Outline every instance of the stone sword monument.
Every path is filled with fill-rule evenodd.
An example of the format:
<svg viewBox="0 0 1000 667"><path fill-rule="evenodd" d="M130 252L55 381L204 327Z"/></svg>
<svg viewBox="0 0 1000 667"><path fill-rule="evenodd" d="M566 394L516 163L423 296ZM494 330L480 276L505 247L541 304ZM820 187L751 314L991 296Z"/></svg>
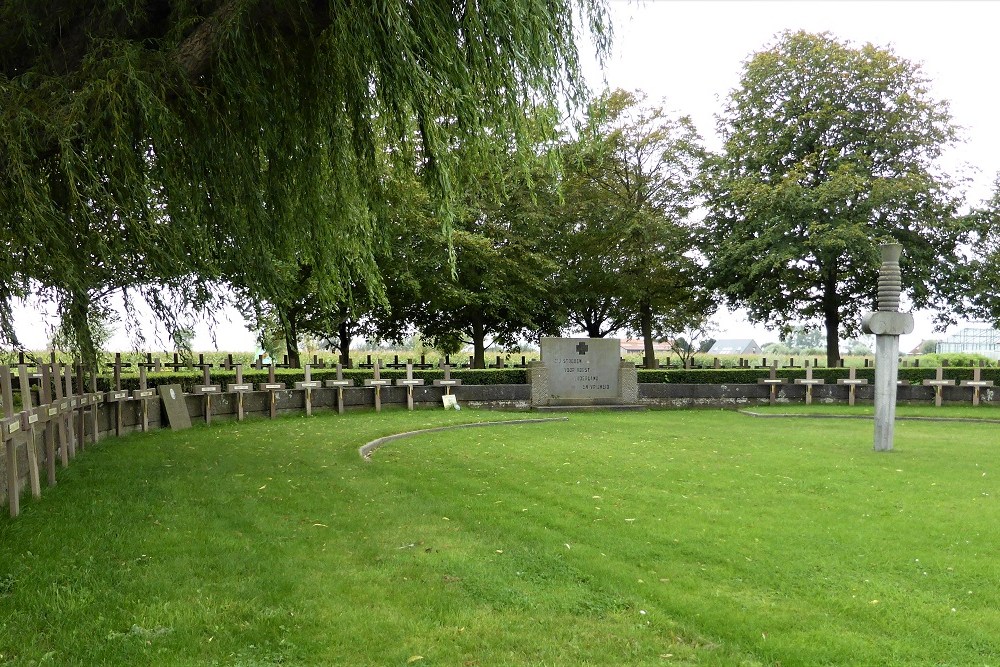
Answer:
<svg viewBox="0 0 1000 667"><path fill-rule="evenodd" d="M882 244L880 248L882 263L879 271L877 303L877 311L864 316L862 320L862 331L876 336L876 350L874 394L874 451L891 451L893 447L893 437L896 401L899 345L899 335L913 332L914 320L910 313L899 312L899 301L902 284L899 260L902 250L901 244Z"/></svg>

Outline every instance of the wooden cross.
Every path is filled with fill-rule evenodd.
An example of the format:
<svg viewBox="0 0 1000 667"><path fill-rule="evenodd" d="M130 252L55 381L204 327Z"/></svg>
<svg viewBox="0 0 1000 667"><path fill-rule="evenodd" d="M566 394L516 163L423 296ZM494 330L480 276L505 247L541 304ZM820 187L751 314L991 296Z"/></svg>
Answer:
<svg viewBox="0 0 1000 667"><path fill-rule="evenodd" d="M211 370L212 364L204 363L204 355L200 354L199 359L202 363L199 364L203 373L203 385L193 387L194 393L198 393L204 395L204 418L206 424L211 424L212 408L211 395L219 393L221 389L220 385L211 384Z"/></svg>
<svg viewBox="0 0 1000 667"><path fill-rule="evenodd" d="M64 401L68 402L68 410L66 413L67 431L69 443L69 450L70 458L75 458L78 443L81 450L83 449L82 434L75 433L74 420L75 411L80 407L80 398L74 395L73 391L72 376L72 366L68 363L63 369L63 373L65 398Z"/></svg>
<svg viewBox="0 0 1000 667"><path fill-rule="evenodd" d="M52 381L54 389L54 397L58 413L56 420L61 464L63 468L67 467L69 463L69 454L71 446L71 433L67 433L66 426L66 414L69 410L69 400L64 398L61 372L61 365L57 362L51 363L52 375Z"/></svg>
<svg viewBox="0 0 1000 667"><path fill-rule="evenodd" d="M408 360L406 367L406 377L403 379L397 379L395 384L406 386L407 392L407 402L408 410L414 410L413 391L414 386L423 385L425 380L413 377L413 364Z"/></svg>
<svg viewBox="0 0 1000 667"><path fill-rule="evenodd" d="M36 431L36 425L43 417L47 419L46 413L42 410L37 410L33 408L31 387L27 367L23 364L19 364L18 368L22 407L20 415L21 423L21 431L27 435L26 441L27 459L29 474L29 480L32 496L38 498L41 494L38 463L35 439Z"/></svg>
<svg viewBox="0 0 1000 667"><path fill-rule="evenodd" d="M276 382L275 375L275 366L273 363L268 366L268 381L265 383L258 383L258 390L262 391L266 391L270 392L269 415L272 420L276 417L276 391L285 389L285 383Z"/></svg>
<svg viewBox="0 0 1000 667"><path fill-rule="evenodd" d="M0 423L2 430L2 438L5 444L6 454L7 488L10 517L16 517L20 514L19 501L19 485L20 477L18 472L17 443L15 436L21 429L21 421L19 416L15 416L13 410L13 393L10 368L5 365L0 365L0 399L2 399L4 416Z"/></svg>
<svg viewBox="0 0 1000 667"><path fill-rule="evenodd" d="M813 368L808 365L808 361L807 359L805 368L806 374L806 378L796 378L794 382L797 384L805 385L806 389L805 400L806 405L810 405L812 401L812 386L825 384L825 380L821 379L813 378Z"/></svg>
<svg viewBox="0 0 1000 667"><path fill-rule="evenodd" d="M981 365L973 368L973 380L964 380L959 384L962 386L968 386L973 388L972 405L977 407L980 403L980 388L993 386L994 382L981 379Z"/></svg>
<svg viewBox="0 0 1000 667"><path fill-rule="evenodd" d="M178 372L182 368L186 368L188 364L179 360L179 354L175 352L173 355L173 363L165 363L163 364L165 367L172 368L174 372Z"/></svg>
<svg viewBox="0 0 1000 667"><path fill-rule="evenodd" d="M114 403L115 434L120 437L123 433L123 401L129 398L129 392L121 389L121 370L122 366L120 353L116 353L115 362L107 365L114 367L113 378L114 389L108 392L105 397L106 402Z"/></svg>
<svg viewBox="0 0 1000 667"><path fill-rule="evenodd" d="M141 368L144 367L148 370L152 370L154 372L161 372L162 368L161 367L162 365L159 358L153 359L152 357L152 353L146 353L146 361L141 363L136 364Z"/></svg>
<svg viewBox="0 0 1000 667"><path fill-rule="evenodd" d="M115 359L113 363L106 364L107 367L113 368L114 381L116 385L116 388L120 389L120 381L122 368L128 368L132 365L129 363L123 363L121 359L121 352L115 354Z"/></svg>
<svg viewBox="0 0 1000 667"><path fill-rule="evenodd" d="M342 373L342 363L336 363L336 379L327 379L324 386L337 389L337 401L338 413L343 414L344 410L343 390L345 386L349 386L353 384L352 381L344 379Z"/></svg>
<svg viewBox="0 0 1000 667"><path fill-rule="evenodd" d="M769 405L775 405L776 403L779 385L787 383L787 378L777 378L776 373L778 362L775 360L769 370L769 378L760 378L757 380L758 384L769 385Z"/></svg>
<svg viewBox="0 0 1000 667"><path fill-rule="evenodd" d="M55 468L56 448L55 434L59 411L58 404L52 401L52 375L50 366L44 364L40 367L42 376L39 391L39 405L45 410L46 424L44 435L46 470L48 485L53 487L56 483L56 472Z"/></svg>
<svg viewBox="0 0 1000 667"><path fill-rule="evenodd" d="M956 381L952 379L946 380L943 377L943 367L939 366L936 370L936 375L935 379L927 379L923 380L923 386L933 386L935 389L935 406L940 407L942 404L942 388L945 386L953 386Z"/></svg>
<svg viewBox="0 0 1000 667"><path fill-rule="evenodd" d="M91 443L96 443L98 439L96 414L97 410L98 398L95 394L85 390L85 371L82 363L75 364L77 383L81 397L81 408L77 414L77 429L80 436L81 447L85 445L87 429L87 421L88 413L92 417L91 421L93 426L91 429Z"/></svg>
<svg viewBox="0 0 1000 667"><path fill-rule="evenodd" d="M308 364L304 364L304 380L295 382L295 388L304 390L305 394L304 398L306 415L311 417L312 411L312 390L322 386L322 382L311 380L311 366Z"/></svg>
<svg viewBox="0 0 1000 667"><path fill-rule="evenodd" d="M445 389L445 395L451 394L451 387L461 385L461 379L452 379L450 372L452 367L446 363L441 366L444 375L443 379L437 379L433 380L433 385L438 386L443 386Z"/></svg>
<svg viewBox="0 0 1000 667"><path fill-rule="evenodd" d="M374 399L376 412L380 412L381 408L380 392L382 386L391 384L391 380L380 378L380 370L381 360L377 360L373 366L373 378L364 380L364 385L370 387L374 387Z"/></svg>
<svg viewBox="0 0 1000 667"><path fill-rule="evenodd" d="M842 385L847 385L849 388L849 405L855 405L856 393L856 387L862 385L868 385L868 379L858 379L856 376L856 368L852 367L849 370L849 377L845 379L841 378L837 380L837 384Z"/></svg>
<svg viewBox="0 0 1000 667"><path fill-rule="evenodd" d="M234 365L236 374L236 382L227 385L227 391L232 392L237 394L237 415L238 421L242 421L245 415L244 408L244 394L252 390L252 385L243 382L243 364L238 363Z"/></svg>
<svg viewBox="0 0 1000 667"><path fill-rule="evenodd" d="M155 397L156 390L148 388L147 379L147 368L148 364L139 364L139 389L133 391L132 395L133 399L138 400L140 407L140 423L141 429L144 433L149 430L148 399Z"/></svg>
<svg viewBox="0 0 1000 667"><path fill-rule="evenodd" d="M98 442L99 426L99 417L100 405L103 401L103 395L97 390L97 380L96 373L91 372L89 380L89 393L91 400L91 409L90 413L91 421L91 427L94 443ZM81 387L83 382L81 373Z"/></svg>

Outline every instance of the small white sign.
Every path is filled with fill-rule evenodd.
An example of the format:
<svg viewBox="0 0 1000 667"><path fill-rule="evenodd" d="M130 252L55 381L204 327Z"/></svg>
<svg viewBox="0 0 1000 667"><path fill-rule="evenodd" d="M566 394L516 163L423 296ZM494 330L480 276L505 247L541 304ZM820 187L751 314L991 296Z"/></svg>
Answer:
<svg viewBox="0 0 1000 667"><path fill-rule="evenodd" d="M442 396L442 400L444 409L454 408L456 410L460 410L461 408L457 401L456 395L452 394L446 394Z"/></svg>

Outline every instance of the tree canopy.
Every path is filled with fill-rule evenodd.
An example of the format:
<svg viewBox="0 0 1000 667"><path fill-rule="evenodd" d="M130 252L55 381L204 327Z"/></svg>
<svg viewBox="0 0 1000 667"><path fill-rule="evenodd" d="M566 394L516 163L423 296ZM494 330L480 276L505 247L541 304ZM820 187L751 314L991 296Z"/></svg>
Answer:
<svg viewBox="0 0 1000 667"><path fill-rule="evenodd" d="M971 256L968 267L968 273L964 278L967 290L961 303L962 310L967 315L990 321L996 326L1000 326L1000 268L1000 174L994 182L993 192L989 199L973 210L968 217L974 230L974 241L971 247Z"/></svg>
<svg viewBox="0 0 1000 667"><path fill-rule="evenodd" d="M824 33L786 32L770 47L747 59L738 87L730 94L719 120L724 148L710 163L704 178L710 198L701 241L713 276L712 286L722 291L730 305L746 307L752 320L787 326L802 322L826 326L828 363L839 359L838 337L856 333L862 312L874 309L878 266L877 244L891 239L903 244L902 270L905 288L915 307L935 307L945 314L957 284L954 278L962 263L959 249L967 231L957 216L953 180L936 166L943 149L956 141L957 134L945 102L932 98L921 68L886 49L867 44L858 48Z"/></svg>
<svg viewBox="0 0 1000 667"><path fill-rule="evenodd" d="M372 257L384 204L383 177L388 164L419 165L439 204L439 214L446 227L454 206L452 146L474 154L484 135L498 133L526 152L524 105L542 102L580 103L584 90L572 31L579 21L586 23L602 51L608 45L604 0L478 0L474 2L349 2L345 0L7 0L0 7L0 159L7 167L0 175L0 213L6 253L0 263L0 334L13 342L10 299L39 291L56 300L74 328L86 331L89 300L106 290L172 282L186 298L210 280L232 280L263 294L278 293L289 276L256 257L270 256L290 267L308 266L319 302L342 302L353 272L365 278L377 276Z"/></svg>
<svg viewBox="0 0 1000 667"><path fill-rule="evenodd" d="M565 142L562 191L566 202L552 211L557 226L552 238L552 252L560 267L556 276L557 291L572 323L592 336L602 336L624 328L644 337L647 361L653 360L653 338L664 338L715 310L698 263L693 255L694 236L688 217L698 201L695 185L705 150L689 116L674 117L661 106L649 103L643 94L610 89L591 101L579 132Z"/></svg>

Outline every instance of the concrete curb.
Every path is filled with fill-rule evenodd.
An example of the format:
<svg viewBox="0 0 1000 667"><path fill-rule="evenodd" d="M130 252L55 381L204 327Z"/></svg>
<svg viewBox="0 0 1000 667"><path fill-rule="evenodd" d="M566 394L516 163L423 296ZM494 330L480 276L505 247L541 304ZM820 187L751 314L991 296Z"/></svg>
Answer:
<svg viewBox="0 0 1000 667"><path fill-rule="evenodd" d="M369 442L359 448L359 455L366 461L370 461L372 453L381 446L392 441L408 437L441 431L476 427L502 425L514 425L561 421L568 421L568 417L552 417L548 418L527 419L481 422L475 422L423 429L405 432L382 437Z"/></svg>

